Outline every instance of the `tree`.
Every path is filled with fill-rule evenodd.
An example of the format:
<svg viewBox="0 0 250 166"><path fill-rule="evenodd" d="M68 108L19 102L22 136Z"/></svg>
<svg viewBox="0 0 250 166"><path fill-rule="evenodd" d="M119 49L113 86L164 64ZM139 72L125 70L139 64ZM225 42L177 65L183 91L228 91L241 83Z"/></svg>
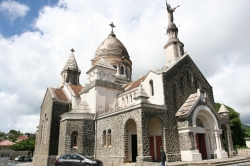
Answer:
<svg viewBox="0 0 250 166"><path fill-rule="evenodd" d="M0 141L2 141L6 139L7 137L7 135L3 132L0 131Z"/></svg>
<svg viewBox="0 0 250 166"><path fill-rule="evenodd" d="M33 138L29 138L25 140L18 142L10 146L10 149L17 151L27 151L31 152L32 157L33 155L33 154L35 146L35 137L31 137Z"/></svg>
<svg viewBox="0 0 250 166"><path fill-rule="evenodd" d="M11 129L7 135L7 139L10 141L15 142L19 136L23 135L20 131L12 130Z"/></svg>
<svg viewBox="0 0 250 166"><path fill-rule="evenodd" d="M244 138L245 134L242 128L242 124L240 118L240 113L236 112L233 108L230 107L225 105L225 106L228 110L229 111L230 125L232 136L233 143L235 147L238 146L243 147L241 146L245 146L245 142ZM217 111L218 111L221 105L220 103L215 103L215 107Z"/></svg>

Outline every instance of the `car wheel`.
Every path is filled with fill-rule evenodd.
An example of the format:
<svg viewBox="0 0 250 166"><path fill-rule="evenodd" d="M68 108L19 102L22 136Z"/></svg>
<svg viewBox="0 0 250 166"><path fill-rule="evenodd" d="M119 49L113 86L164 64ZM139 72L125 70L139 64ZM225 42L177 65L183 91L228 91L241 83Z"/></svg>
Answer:
<svg viewBox="0 0 250 166"><path fill-rule="evenodd" d="M84 164L84 166L91 166L91 165L87 163L88 164Z"/></svg>

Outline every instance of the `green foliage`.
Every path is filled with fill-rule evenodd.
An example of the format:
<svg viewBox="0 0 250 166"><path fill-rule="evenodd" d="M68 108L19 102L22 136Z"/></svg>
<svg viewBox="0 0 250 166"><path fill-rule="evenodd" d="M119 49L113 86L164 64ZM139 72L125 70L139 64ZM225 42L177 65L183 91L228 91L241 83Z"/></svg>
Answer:
<svg viewBox="0 0 250 166"><path fill-rule="evenodd" d="M250 126L243 124L242 123L242 128L248 130L250 130Z"/></svg>
<svg viewBox="0 0 250 166"><path fill-rule="evenodd" d="M7 139L10 141L15 142L19 136L23 135L20 131L12 130L11 129L7 135Z"/></svg>
<svg viewBox="0 0 250 166"><path fill-rule="evenodd" d="M33 154L35 146L35 137L31 138L29 137L28 139L18 142L10 146L10 149L17 151L30 151L33 156Z"/></svg>
<svg viewBox="0 0 250 166"><path fill-rule="evenodd" d="M246 129L243 129L245 136L245 138L250 138L250 130Z"/></svg>
<svg viewBox="0 0 250 166"><path fill-rule="evenodd" d="M234 110L234 109L230 107L225 105L225 106L228 110L229 111L230 125L232 135L232 139L235 147L238 145L239 146L245 146L245 142L244 137L245 135L241 125L242 125L240 118L240 114ZM221 105L220 103L215 103L215 109L218 111Z"/></svg>
<svg viewBox="0 0 250 166"><path fill-rule="evenodd" d="M5 133L0 131L0 141L6 140L7 138L7 134L5 134Z"/></svg>

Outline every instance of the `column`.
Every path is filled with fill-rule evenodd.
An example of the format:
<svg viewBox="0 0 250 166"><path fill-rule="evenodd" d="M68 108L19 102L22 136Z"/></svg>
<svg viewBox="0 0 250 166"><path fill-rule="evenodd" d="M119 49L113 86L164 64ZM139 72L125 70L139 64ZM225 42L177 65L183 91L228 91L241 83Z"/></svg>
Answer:
<svg viewBox="0 0 250 166"><path fill-rule="evenodd" d="M140 165L142 165L143 162L148 161L152 161L152 157L150 155L150 151L149 144L150 146L149 139L149 131L148 127L149 125L146 119L142 117L141 117L139 121L138 120L137 129L137 142L138 156L136 158L137 163Z"/></svg>

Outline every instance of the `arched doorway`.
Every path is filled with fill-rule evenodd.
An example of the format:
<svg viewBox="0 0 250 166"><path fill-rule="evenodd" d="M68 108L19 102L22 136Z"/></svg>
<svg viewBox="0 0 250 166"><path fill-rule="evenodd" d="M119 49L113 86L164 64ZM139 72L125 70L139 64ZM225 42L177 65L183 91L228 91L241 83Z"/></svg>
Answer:
<svg viewBox="0 0 250 166"><path fill-rule="evenodd" d="M202 159L221 158L227 158L227 154L222 148L221 141L221 137L222 131L223 130L219 129L217 120L214 114L208 107L204 106L198 106L195 110L193 116L193 127L195 127L195 141L196 149L199 150Z"/></svg>
<svg viewBox="0 0 250 166"><path fill-rule="evenodd" d="M150 155L152 156L152 160L155 161L160 161L160 148L162 145L162 124L160 120L156 118L152 118L149 124L149 131L150 147Z"/></svg>
<svg viewBox="0 0 250 166"><path fill-rule="evenodd" d="M125 155L127 158L127 162L136 162L136 158L138 153L137 148L137 131L136 122L132 119L130 119L126 122L125 127L125 139L124 137L125 143Z"/></svg>

